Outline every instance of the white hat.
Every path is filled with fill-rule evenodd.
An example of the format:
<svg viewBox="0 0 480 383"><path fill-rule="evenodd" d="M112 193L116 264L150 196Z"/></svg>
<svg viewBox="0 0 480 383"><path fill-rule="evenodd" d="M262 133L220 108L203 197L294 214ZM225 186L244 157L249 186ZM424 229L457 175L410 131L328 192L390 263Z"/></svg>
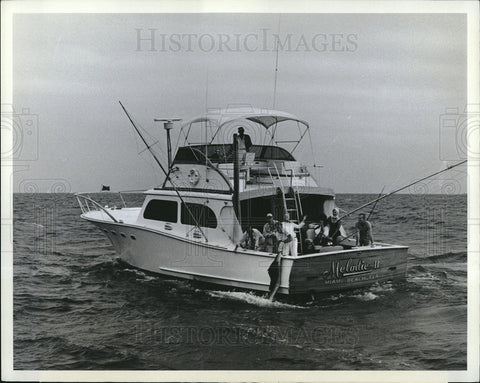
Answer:
<svg viewBox="0 0 480 383"><path fill-rule="evenodd" d="M272 217L273 219L273 214L272 213L268 213L266 216L267 218Z"/></svg>

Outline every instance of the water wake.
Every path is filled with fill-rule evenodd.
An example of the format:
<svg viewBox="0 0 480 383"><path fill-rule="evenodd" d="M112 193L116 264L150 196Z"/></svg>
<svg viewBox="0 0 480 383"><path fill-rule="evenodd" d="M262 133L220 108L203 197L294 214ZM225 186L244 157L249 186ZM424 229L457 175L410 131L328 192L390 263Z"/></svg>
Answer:
<svg viewBox="0 0 480 383"><path fill-rule="evenodd" d="M351 295L353 296L351 297L358 299L362 301L371 301L376 299L380 297L379 296L369 291L362 294Z"/></svg>
<svg viewBox="0 0 480 383"><path fill-rule="evenodd" d="M272 308L287 308L304 309L305 307L284 303L277 301L271 301L267 298L256 295L252 293L244 292L215 291L207 291L207 294L215 298L220 298L227 299L244 302L250 304L261 307Z"/></svg>

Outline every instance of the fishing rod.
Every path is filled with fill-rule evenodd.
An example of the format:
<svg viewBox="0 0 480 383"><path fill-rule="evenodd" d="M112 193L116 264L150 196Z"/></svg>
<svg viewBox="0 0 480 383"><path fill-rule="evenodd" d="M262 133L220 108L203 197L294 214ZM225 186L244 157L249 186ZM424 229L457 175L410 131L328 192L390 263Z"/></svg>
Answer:
<svg viewBox="0 0 480 383"><path fill-rule="evenodd" d="M151 145L149 145L137 127L133 121L131 117L121 102L119 100L119 103L130 121L135 130L142 140L146 147L152 155L154 159L164 173L166 174L166 172L163 166L158 158L155 154L151 149Z"/></svg>
<svg viewBox="0 0 480 383"><path fill-rule="evenodd" d="M351 211L339 218L339 221L348 216L372 204L376 203L381 200L389 196L407 188L420 182L451 169L461 165L467 162L467 160L465 160L458 163L450 166L442 170L422 178L407 185L393 191L387 194L377 198Z"/></svg>
<svg viewBox="0 0 480 383"><path fill-rule="evenodd" d="M366 220L368 221L372 214L375 209L378 202L378 199L373 206ZM381 195L382 195L385 188L385 185L382 189L382 190L379 194L377 198L381 197Z"/></svg>
<svg viewBox="0 0 480 383"><path fill-rule="evenodd" d="M374 204L367 218L366 217L366 221L368 221L372 214L375 209L378 202L378 198L377 200ZM357 231L354 232L350 234L342 240L348 239L353 236L357 234ZM385 186L384 186L379 194L377 198L381 197L385 188ZM339 228L333 233L332 237L338 232Z"/></svg>
<svg viewBox="0 0 480 383"><path fill-rule="evenodd" d="M424 177L405 186L395 190L383 196L381 196L385 187L382 190L382 191L377 198L349 212L338 219L339 221L348 216L372 204L374 204L366 220L368 221L376 206L379 201L389 196L427 179L451 169L463 164L467 162L467 159L461 162L450 166L440 171L434 173L428 176ZM347 239L357 233L355 232L344 238ZM340 230L338 229L334 234Z"/></svg>
<svg viewBox="0 0 480 383"><path fill-rule="evenodd" d="M159 166L167 178L169 178L169 172L168 174L160 161L151 148L151 145L149 145L139 130L129 114L121 102L119 100L119 103L130 121L135 130L142 140L146 147L152 155ZM195 225L199 230L207 242L209 241L206 236L193 214L188 207L175 185L171 182L174 190L182 203L185 207L193 221L194 221Z"/></svg>

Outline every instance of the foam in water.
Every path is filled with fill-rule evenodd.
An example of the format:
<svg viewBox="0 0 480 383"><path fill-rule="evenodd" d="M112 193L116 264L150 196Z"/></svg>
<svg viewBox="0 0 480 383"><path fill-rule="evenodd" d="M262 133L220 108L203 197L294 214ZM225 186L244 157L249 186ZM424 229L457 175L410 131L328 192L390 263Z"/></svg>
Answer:
<svg viewBox="0 0 480 383"><path fill-rule="evenodd" d="M24 224L27 226L33 226L39 228L43 228L41 229L46 228L43 225L35 223L31 223L27 222Z"/></svg>
<svg viewBox="0 0 480 383"><path fill-rule="evenodd" d="M140 270L136 269L132 269L126 268L123 270L126 272L130 272L138 276L140 278L136 278L136 281L150 281L158 279L154 276L148 275L144 272Z"/></svg>
<svg viewBox="0 0 480 383"><path fill-rule="evenodd" d="M304 307L283 303L276 301L271 301L267 298L258 296L252 293L244 292L213 291L206 291L211 296L217 298L232 299L230 300L240 301L261 307L276 308L299 308L303 309Z"/></svg>
<svg viewBox="0 0 480 383"><path fill-rule="evenodd" d="M376 299L380 297L379 296L371 292L365 292L367 293L354 295L352 297L356 298L362 301L371 301Z"/></svg>
<svg viewBox="0 0 480 383"><path fill-rule="evenodd" d="M372 292L379 293L390 292L394 291L394 289L391 283L389 282L386 283L373 285L370 289Z"/></svg>
<svg viewBox="0 0 480 383"><path fill-rule="evenodd" d="M428 272L427 273L421 274L416 276L408 277L408 281L414 282L415 283L417 282L422 283L426 281L430 281L437 282L441 280L432 274Z"/></svg>
<svg viewBox="0 0 480 383"><path fill-rule="evenodd" d="M344 297L345 297L345 295L341 293L340 293L333 295L328 298L330 300L335 301L340 299Z"/></svg>

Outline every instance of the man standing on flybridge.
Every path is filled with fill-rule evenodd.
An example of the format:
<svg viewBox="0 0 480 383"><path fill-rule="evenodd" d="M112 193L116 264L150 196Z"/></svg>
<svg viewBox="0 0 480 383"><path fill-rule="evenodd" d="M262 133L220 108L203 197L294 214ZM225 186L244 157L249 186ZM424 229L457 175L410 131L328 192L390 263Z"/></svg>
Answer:
<svg viewBox="0 0 480 383"><path fill-rule="evenodd" d="M237 150L238 160L240 164L243 164L245 157L246 151L247 153L252 145L252 142L249 135L244 134L244 130L243 126L238 128L237 143Z"/></svg>

